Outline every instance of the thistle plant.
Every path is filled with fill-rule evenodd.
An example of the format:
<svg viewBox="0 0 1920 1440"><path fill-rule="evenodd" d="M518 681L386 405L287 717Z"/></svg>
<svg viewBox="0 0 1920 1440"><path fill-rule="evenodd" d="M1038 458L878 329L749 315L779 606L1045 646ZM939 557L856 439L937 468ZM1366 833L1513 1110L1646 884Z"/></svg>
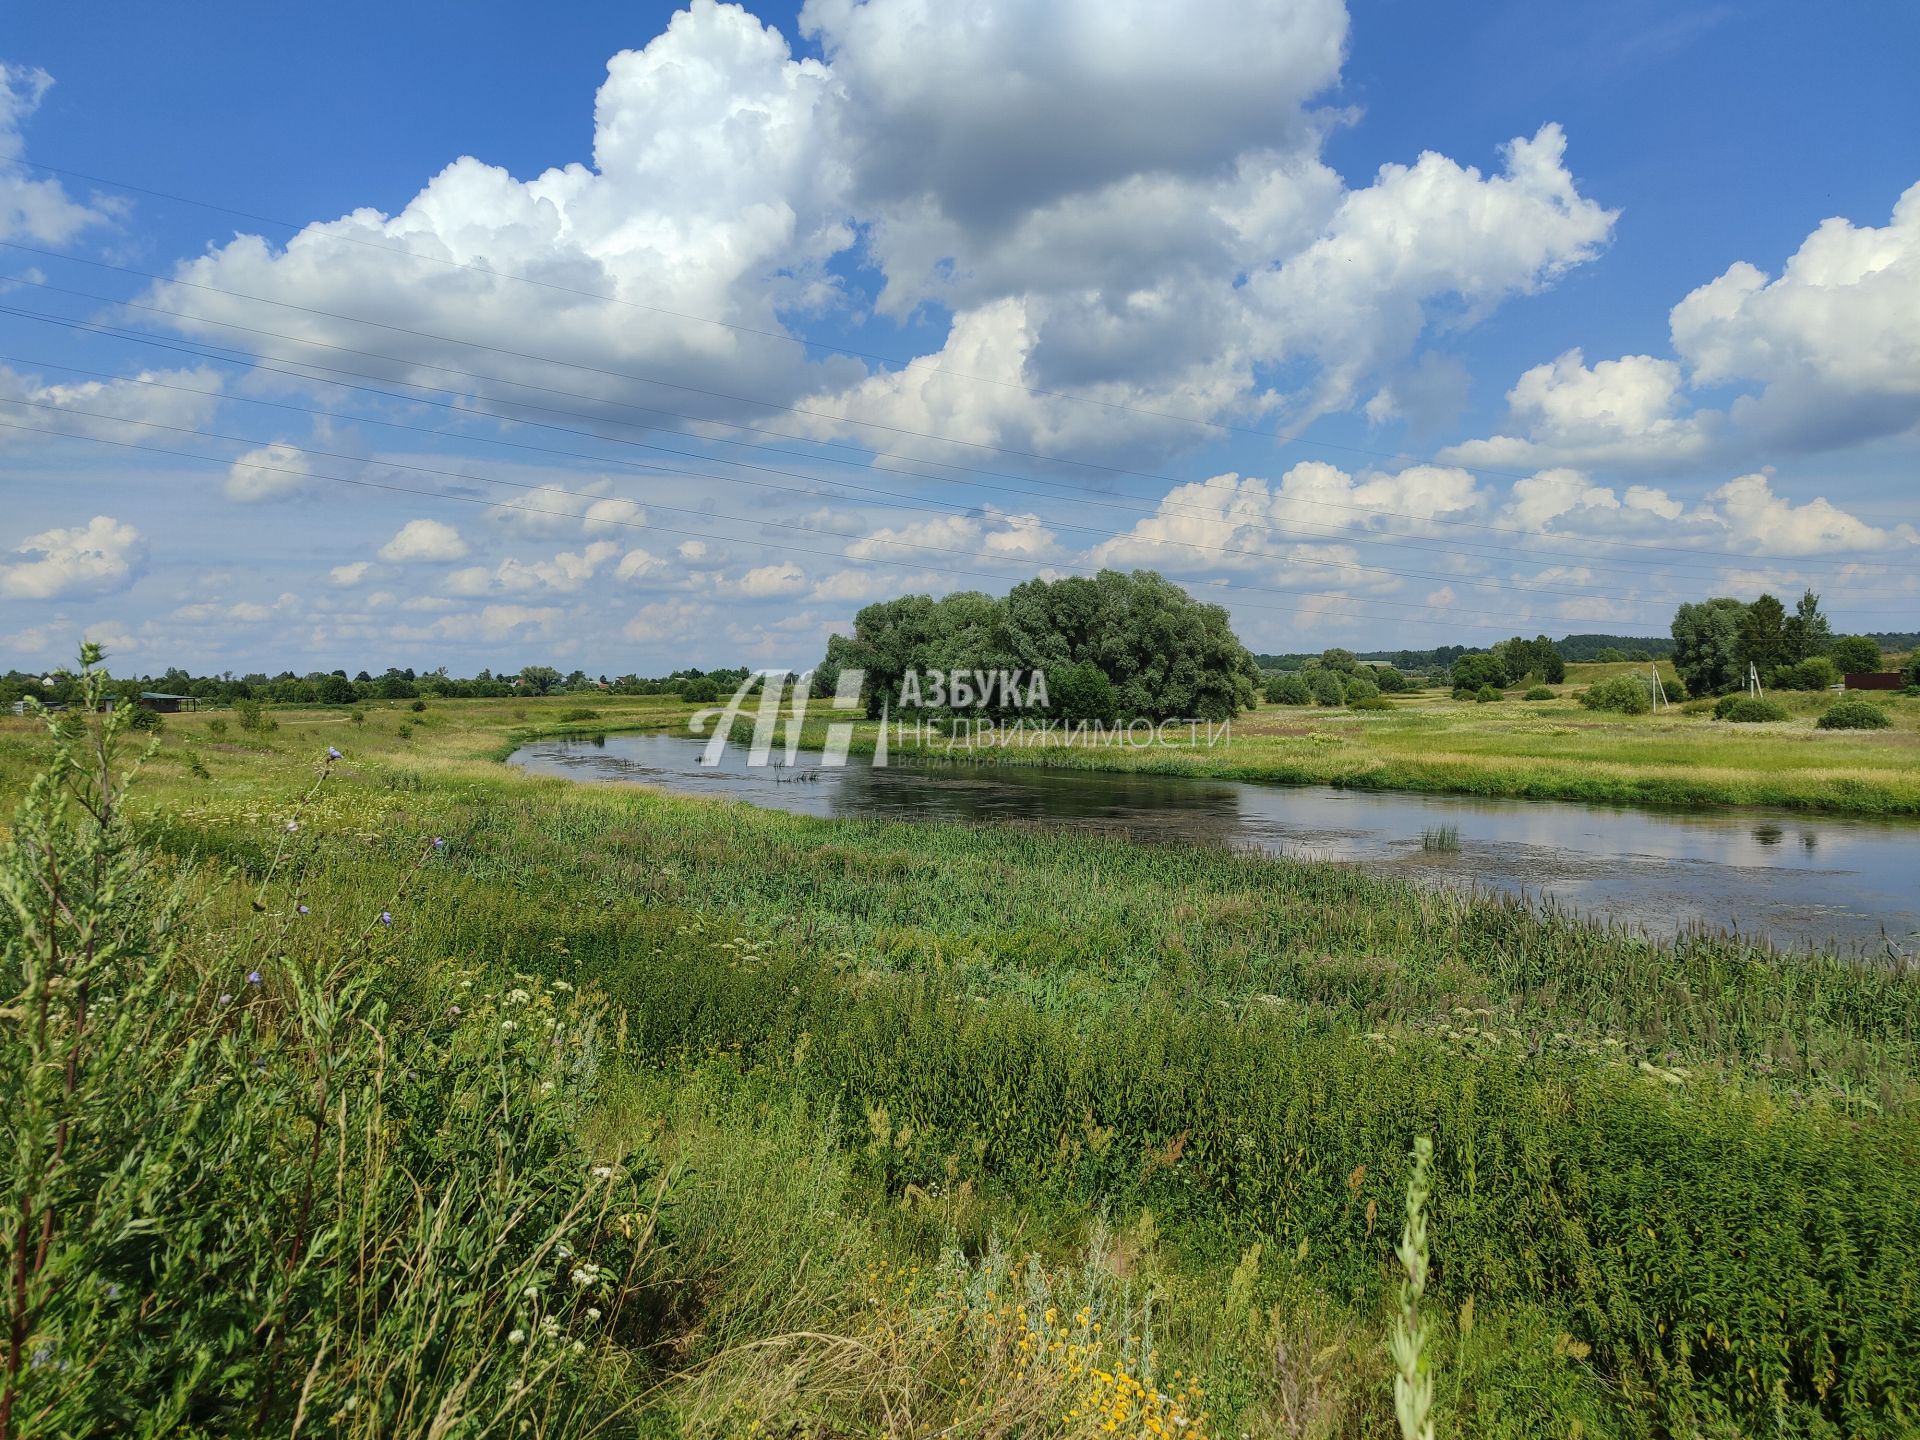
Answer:
<svg viewBox="0 0 1920 1440"><path fill-rule="evenodd" d="M1395 1252L1407 1275L1399 1291L1399 1311L1388 1343L1396 1371L1394 1385L1395 1409L1403 1440L1433 1440L1433 1379L1427 1347L1428 1335L1419 1310L1429 1271L1429 1251L1424 1206L1430 1191L1433 1146L1430 1137L1416 1137L1412 1152L1413 1167L1407 1183L1404 1226Z"/></svg>

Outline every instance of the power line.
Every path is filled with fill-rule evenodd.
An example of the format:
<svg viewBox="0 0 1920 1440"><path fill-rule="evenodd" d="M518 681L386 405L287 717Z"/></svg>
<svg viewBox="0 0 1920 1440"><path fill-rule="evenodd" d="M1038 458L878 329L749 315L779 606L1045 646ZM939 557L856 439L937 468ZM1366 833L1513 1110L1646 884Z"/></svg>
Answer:
<svg viewBox="0 0 1920 1440"><path fill-rule="evenodd" d="M345 420L444 438L458 438L601 464L609 464L657 475L744 485L820 499L841 498L832 492L818 489L807 490L734 476L703 474L485 436L453 436L446 430L242 395L234 395L140 377L121 377L71 366L20 357L0 356L16 363L33 364L127 384L134 384L213 399L226 399L328 419ZM1053 519L1045 522L1054 528L1156 547L1168 546L1276 563L1315 566L1409 579L1580 599L1602 599L1625 605L1650 605L1658 602L1588 589L1578 590L1505 582L1485 577L1468 577L1408 571L1306 555L1275 555L1264 551L1163 537L1146 537ZM826 482L842 489L864 490L882 496L886 504L919 512L966 517L966 510L934 501L919 501L840 482ZM49 404L0 397L0 403L35 406L56 413L135 424L153 423L61 404ZM804 480L810 478L795 472L726 461L730 464ZM261 442L204 431L186 431L235 443L258 444L286 442ZM580 431L567 431L615 443L633 443ZM558 493L582 494L551 486ZM696 459L690 452L667 451ZM308 453L332 455L336 452L312 451Z"/></svg>
<svg viewBox="0 0 1920 1440"><path fill-rule="evenodd" d="M1094 462L1050 456L977 442L960 440L866 421L858 421L770 401L760 401L734 395L552 358L405 328L276 300L272 300L191 282L171 280L146 272L77 257L62 257L51 251L40 251L8 241L0 241L1 245L55 258L70 258L79 263L136 275L163 284L176 284L253 302L275 305L349 323L393 330L420 338L584 371L736 402L883 430L927 440L937 444L949 444L988 450L1049 463L1077 465L1120 475L1127 475L1176 486L1194 483L1173 477ZM250 334L285 340L292 344L353 354L394 364L426 369L487 383L513 386L578 399L591 399L596 403L648 413L670 415L697 424L723 425L733 428L756 430L737 421L694 416L621 402L582 396L577 392L560 390L530 382L465 370L431 361L414 360L354 348L331 342L304 338L184 311L97 295L26 277L13 277L13 282L127 308ZM1368 506L1351 505L1309 497L1279 496L1285 503L1311 504L1365 514L1410 520L1416 523L1443 525L1591 545L1604 545L1645 552L1694 557L1713 556L1751 563L1757 560L1792 561L1799 564L1835 564L1843 562L1821 561L1814 557L1777 556L1763 557L1741 552L1654 545L1635 541L1585 536L1561 536L1547 532L1432 516L1423 516ZM971 471L977 468L907 456L915 463ZM1398 536L1368 536L1372 543L1397 543L1411 538ZM1849 568L1887 568L1871 562L1848 563ZM317 369L328 368L309 362L294 360L289 363L302 364ZM1006 477L1011 478L1030 478L1036 484L1059 484L1034 477ZM1475 471L1466 467L1453 467L1470 474L1500 473ZM1567 556L1589 564L1594 563L1589 556ZM1549 556L1566 552L1542 552L1523 552ZM759 449L748 442L723 441ZM1340 532L1342 538L1355 539L1349 532ZM388 381L388 383L412 385L416 382ZM976 473L997 474L1002 472L978 471ZM139 343L161 343L143 340ZM435 387L416 386L427 390Z"/></svg>
<svg viewBox="0 0 1920 1440"><path fill-rule="evenodd" d="M451 492L422 490L363 479L329 475L303 469L248 462L251 468L298 477L416 496L421 498L445 500L537 515L549 519L559 518L586 521L587 515L552 511L541 507L515 504ZM229 457L204 455L199 453L143 444L0 420L0 429L31 432L145 453L165 455L229 467L235 462ZM881 564L928 573L948 574L1003 583L1020 583L1021 577L989 572L959 570L912 561L897 561L871 556L865 563ZM665 527L645 523L607 519L598 523L668 535L729 543L742 543L739 537ZM1325 613L1323 607L1285 606L1248 602L1243 608L1274 613L1319 615ZM843 553L806 547L790 546L794 553L819 555L838 560L848 559ZM1513 624L1489 625L1466 622L1463 627L1504 634L1511 632ZM1082 574L1088 573L1085 567L1061 565L1048 568L1073 570ZM1197 588L1228 588L1225 581L1214 581ZM953 552L979 559L993 559L968 552ZM1452 615L1459 612L1448 612L1446 623L1453 624ZM462 479L474 480L482 477L457 476ZM489 481L510 486L516 482ZM1366 618L1400 619L1375 615ZM888 541L879 543L901 545L905 543ZM758 521L742 521L749 524L765 523ZM415 467L394 466L403 469ZM597 500L607 497L593 496Z"/></svg>
<svg viewBox="0 0 1920 1440"><path fill-rule="evenodd" d="M994 485L950 476L931 476L886 463L884 457L872 454L866 462L813 454L721 436L701 436L667 426L640 425L586 412L542 405L516 398L496 398L494 403L639 431L664 433L809 461L817 461L865 471L878 470L917 479L936 479L946 483L1033 499L1069 499L1076 505L1089 505L1144 516L1187 514L1206 520L1219 520L1219 512L1166 498L1156 502L1144 498L1100 499L1068 484L969 466L905 456L914 464L1012 480L1026 480L1069 492L1065 495L1044 493L1020 487ZM1662 575L1680 573L1718 577L1719 567L1675 566L1666 561L1625 557L1612 561L1596 561L1590 556L1576 552L1497 547L1484 543L1471 550L1425 538L1391 531L1378 534L1329 526L1310 528L1314 521L1260 521L1241 516L1235 520L1236 528L1249 528L1292 539L1302 536L1358 544L1395 545L1474 559L1512 560L1517 557L1573 560L1585 568L1637 575L1630 565L1660 565ZM161 350L308 380L320 378L306 372L319 370L329 376L343 375L440 395L461 396L461 392L412 380L394 379L357 370L322 365L315 361L266 354L266 359L283 359L296 370L263 363L259 352L243 352L202 342L193 343L164 341L140 331L130 331L36 311L0 306L0 313L95 334L102 334ZM717 463L764 469L726 457L695 454L625 437L607 436L488 410L475 410L469 406L446 406L441 402L336 380L320 382L411 403L439 405L465 413L482 414L520 424L572 434L585 434L608 443L623 444ZM773 435L803 443L817 443L808 438L731 422L715 422L678 412L614 401L600 401L593 397L501 377L474 377L494 380L498 384L520 387L643 414L666 416L701 425L721 424L753 433ZM221 321L204 322L283 340L296 345L319 345L391 364L411 363L392 356L319 342L303 341L297 337ZM1307 497L1296 497L1270 492L1269 499L1282 504L1313 504L1333 508L1370 512L1370 507L1358 507ZM46 286L57 293L76 294L108 304L118 303L107 298ZM18 363L38 364L61 369L77 369L51 362L24 359ZM1870 562L1848 563L1850 569L1889 568ZM847 481L837 481L848 489L867 489ZM1398 512L1388 512L1418 522L1421 518ZM834 445L830 448L854 450L854 446ZM464 377L472 372L448 371ZM875 490L876 495L894 493ZM1741 556L1748 563L1755 557Z"/></svg>
<svg viewBox="0 0 1920 1440"><path fill-rule="evenodd" d="M39 409L54 414L100 420L216 440L261 449L275 446L296 453L363 464L376 463L387 468L463 481L498 485L594 500L611 498L551 485L505 480L490 476L390 460L372 462L353 455L283 442L236 436L156 421L141 420L44 402L28 401L0 397L0 404ZM761 517L734 516L650 500L643 502L655 509L743 524L814 533L813 527ZM856 539L850 543L891 546L978 559L988 558L977 553L948 547L868 535ZM1213 582L1223 587L1258 593L1291 594L1291 590L1248 582L1221 580ZM1373 597L1363 603L1400 609L1431 611L1433 606ZM274 472L282 468L242 458L225 462ZM1061 567L1088 573L1088 567L1061 563ZM1485 614L1489 612L1454 611L1449 614ZM863 558L842 553L841 558L856 561ZM726 477L686 476L693 479L722 479ZM1583 599L1616 597L1576 596ZM1374 616L1383 620L1399 617Z"/></svg>
<svg viewBox="0 0 1920 1440"><path fill-rule="evenodd" d="M330 231L328 238L414 259L568 294L769 339L812 350L941 374L950 378L1016 390L1041 398L1056 399L1190 425L1225 434L1247 435L1281 444L1311 445L1381 459L1412 462L1420 458L1405 452L1391 452L1320 440L1308 441L1302 434L1284 434L1056 390L1034 387L1018 381L967 374L926 362L926 357L903 357L851 348L660 306L440 256L425 254L406 247ZM246 219L300 233L309 226L191 197L22 159L18 163L51 173ZM1486 470L1473 473L1510 479L1528 478L1516 472Z"/></svg>

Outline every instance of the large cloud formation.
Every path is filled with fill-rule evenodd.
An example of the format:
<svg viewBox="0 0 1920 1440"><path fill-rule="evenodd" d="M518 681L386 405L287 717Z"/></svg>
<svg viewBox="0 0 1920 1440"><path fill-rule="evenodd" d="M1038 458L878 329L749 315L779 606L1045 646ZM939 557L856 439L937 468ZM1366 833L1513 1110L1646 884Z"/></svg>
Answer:
<svg viewBox="0 0 1920 1440"><path fill-rule="evenodd" d="M1885 227L1859 226L1839 217L1821 222L1774 277L1743 260L1684 297L1669 314L1675 360L1629 356L1588 366L1578 349L1526 372L1508 396L1512 432L1454 446L1443 456L1458 463L1502 466L1607 463L1656 467L1713 456L1743 459L1786 452L1813 453L1913 431L1920 423L1920 183L1900 196ZM1721 387L1742 390L1724 410L1695 403L1692 393Z"/></svg>
<svg viewBox="0 0 1920 1440"><path fill-rule="evenodd" d="M819 434L852 434L884 450L899 441L832 416L979 443L1056 447L1087 458L1178 448L1197 437L1173 415L1206 420L1284 410L1295 419L1351 403L1367 380L1405 362L1436 315L1458 325L1596 255L1615 216L1577 190L1557 125L1510 142L1494 174L1429 153L1351 190L1320 158L1334 113L1313 107L1338 81L1348 22L1339 0L1222 0L1204 19L1151 0L955 7L924 0L809 0L799 26L826 58L795 58L784 36L738 7L697 0L646 47L614 56L596 102L594 158L522 181L474 157L455 161L393 217L369 209L305 228L282 248L245 236L179 268L177 279L308 307L280 311L207 290L158 285L156 302L199 316L182 327L233 341L223 319L383 353L396 376L446 384L435 363L725 419L754 411L742 399L804 406ZM882 314L945 324L944 344L904 367L817 355L781 336L825 312L856 319L869 303ZM475 353L468 341L563 358L585 368L559 372L524 355ZM444 341L332 319L312 311L370 317ZM1306 376L1285 390L1265 379L1283 365ZM459 383L497 400L511 388L470 379Z"/></svg>

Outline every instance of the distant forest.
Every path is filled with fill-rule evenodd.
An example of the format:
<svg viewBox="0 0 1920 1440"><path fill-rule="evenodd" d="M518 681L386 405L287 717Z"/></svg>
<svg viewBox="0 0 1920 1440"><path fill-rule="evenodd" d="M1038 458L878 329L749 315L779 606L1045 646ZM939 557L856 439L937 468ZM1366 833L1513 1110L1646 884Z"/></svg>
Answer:
<svg viewBox="0 0 1920 1440"><path fill-rule="evenodd" d="M1597 634L1575 634L1552 643L1560 655L1570 663L1590 662L1608 649L1632 658L1643 656L1654 659L1671 657L1676 642L1670 637ZM1445 646L1427 650L1379 650L1356 653L1359 660L1390 665L1406 671L1442 670L1464 655L1489 653L1489 646ZM1255 661L1264 669L1293 669L1320 652L1296 654L1256 654ZM1883 648L1902 648L1882 639Z"/></svg>

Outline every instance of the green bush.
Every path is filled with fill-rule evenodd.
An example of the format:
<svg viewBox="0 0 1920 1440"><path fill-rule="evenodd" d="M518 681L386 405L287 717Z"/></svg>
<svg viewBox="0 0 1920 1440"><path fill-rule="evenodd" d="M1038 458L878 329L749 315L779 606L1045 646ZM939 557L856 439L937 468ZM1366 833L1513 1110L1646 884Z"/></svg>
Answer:
<svg viewBox="0 0 1920 1440"><path fill-rule="evenodd" d="M599 718L599 712L591 708L578 707L567 709L560 714L559 719L563 722L580 722Z"/></svg>
<svg viewBox="0 0 1920 1440"><path fill-rule="evenodd" d="M1502 691L1490 684L1480 686L1473 696L1476 703L1492 703L1501 701L1504 697Z"/></svg>
<svg viewBox="0 0 1920 1440"><path fill-rule="evenodd" d="M1773 672L1771 682L1776 688L1807 691L1827 690L1840 679L1833 662L1824 656L1813 656L1794 665L1780 667Z"/></svg>
<svg viewBox="0 0 1920 1440"><path fill-rule="evenodd" d="M1636 674L1622 674L1605 678L1595 683L1581 694L1579 703L1591 710L1637 716L1650 713L1653 702L1651 688L1645 678Z"/></svg>
<svg viewBox="0 0 1920 1440"><path fill-rule="evenodd" d="M1528 689L1521 697L1524 701L1548 701L1556 698L1556 692L1547 686L1537 685Z"/></svg>
<svg viewBox="0 0 1920 1440"><path fill-rule="evenodd" d="M412 702L409 708L413 712L417 714L425 712L427 708L425 700L416 698Z"/></svg>
<svg viewBox="0 0 1920 1440"><path fill-rule="evenodd" d="M1272 676L1267 680L1264 693L1266 701L1271 704L1301 706L1313 703L1313 695L1305 677L1297 672L1283 672Z"/></svg>
<svg viewBox="0 0 1920 1440"><path fill-rule="evenodd" d="M1831 647L1832 665L1842 673L1865 673L1879 671L1883 663L1883 654L1878 643L1868 636L1841 636L1834 640Z"/></svg>
<svg viewBox="0 0 1920 1440"><path fill-rule="evenodd" d="M1723 696L1714 704L1714 719L1738 723L1767 723L1788 720L1789 712L1777 702L1742 694Z"/></svg>
<svg viewBox="0 0 1920 1440"><path fill-rule="evenodd" d="M158 712L138 705L130 705L128 709L128 725L133 731L158 732L164 728L163 718Z"/></svg>
<svg viewBox="0 0 1920 1440"><path fill-rule="evenodd" d="M1380 694L1380 688L1374 681L1359 675L1353 675L1346 678L1344 686L1345 699L1350 705L1357 701L1377 699Z"/></svg>
<svg viewBox="0 0 1920 1440"><path fill-rule="evenodd" d="M1882 729L1890 726L1891 718L1885 709L1866 700L1840 700L1824 712L1816 722L1817 728L1825 730L1854 729Z"/></svg>
<svg viewBox="0 0 1920 1440"><path fill-rule="evenodd" d="M1371 711L1390 710L1394 708L1391 702L1382 697L1377 696L1364 696L1350 700L1347 707L1354 710Z"/></svg>
<svg viewBox="0 0 1920 1440"><path fill-rule="evenodd" d="M1345 689L1340 675L1332 670L1322 668L1307 672L1309 686L1315 705L1334 707L1345 704Z"/></svg>
<svg viewBox="0 0 1920 1440"><path fill-rule="evenodd" d="M228 728L228 723L224 718L216 716L208 721L206 727L208 733L215 738L224 736Z"/></svg>

